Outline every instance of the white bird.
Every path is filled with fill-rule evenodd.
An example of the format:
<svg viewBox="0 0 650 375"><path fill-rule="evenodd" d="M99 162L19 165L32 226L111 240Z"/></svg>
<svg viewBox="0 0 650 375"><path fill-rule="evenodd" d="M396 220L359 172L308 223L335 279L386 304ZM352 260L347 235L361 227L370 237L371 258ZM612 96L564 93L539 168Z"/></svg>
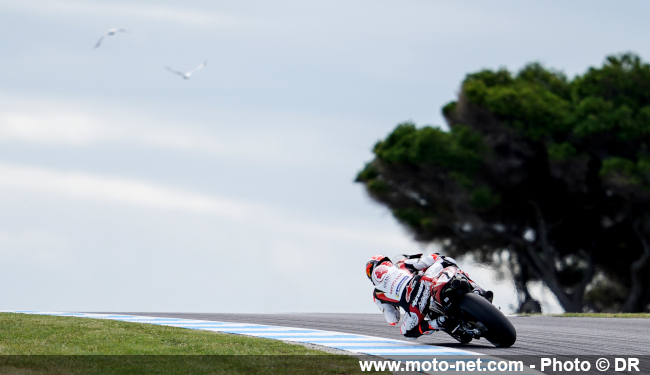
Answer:
<svg viewBox="0 0 650 375"><path fill-rule="evenodd" d="M114 28L107 31L107 32L103 34L96 44L94 48L98 48L101 44L104 38L108 36L111 36L117 33L118 32L122 32L129 33L129 31L123 28Z"/></svg>
<svg viewBox="0 0 650 375"><path fill-rule="evenodd" d="M207 60L195 68L187 72L183 72L173 69L169 67L165 66L165 68L171 72L172 72L181 76L186 80L190 78L192 74L203 68L207 64Z"/></svg>

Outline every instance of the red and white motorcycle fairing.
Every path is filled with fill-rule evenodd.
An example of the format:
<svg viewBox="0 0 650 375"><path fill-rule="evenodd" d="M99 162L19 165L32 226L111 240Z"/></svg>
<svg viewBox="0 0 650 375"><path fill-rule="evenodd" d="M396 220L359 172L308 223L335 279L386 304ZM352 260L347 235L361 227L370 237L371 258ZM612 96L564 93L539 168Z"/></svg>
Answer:
<svg viewBox="0 0 650 375"><path fill-rule="evenodd" d="M376 289L383 293L378 293L374 301L390 325L394 325L400 321L400 310L395 304L399 302L402 295L406 291L409 305L405 312L404 319L399 331L403 334L419 325L424 319L424 313L428 306L433 287L436 283L437 277L443 269L442 263L443 258L436 254L432 254L423 257L418 260L402 261L395 265L391 263L386 263L376 267L373 271L371 279ZM417 271L425 271L416 290L411 290L414 286L414 277L412 273L405 269L405 263ZM429 333L439 328L436 322L431 322L430 327L423 327Z"/></svg>

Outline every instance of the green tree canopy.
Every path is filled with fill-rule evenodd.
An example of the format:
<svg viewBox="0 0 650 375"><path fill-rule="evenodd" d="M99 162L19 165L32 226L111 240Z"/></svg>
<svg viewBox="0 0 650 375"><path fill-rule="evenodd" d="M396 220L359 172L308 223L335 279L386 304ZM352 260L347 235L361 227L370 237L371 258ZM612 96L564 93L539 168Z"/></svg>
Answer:
<svg viewBox="0 0 650 375"><path fill-rule="evenodd" d="M540 279L550 288L566 311L644 311L650 303L650 101L650 66L634 54L607 57L604 64L570 80L562 73L533 62L515 74L505 70L486 70L466 75L457 100L442 107L450 130L402 123L373 149L375 157L357 176L371 197L391 210L395 218L413 233L418 241L439 243L452 255L469 254L509 269L515 280L522 304L530 300L526 282Z"/></svg>

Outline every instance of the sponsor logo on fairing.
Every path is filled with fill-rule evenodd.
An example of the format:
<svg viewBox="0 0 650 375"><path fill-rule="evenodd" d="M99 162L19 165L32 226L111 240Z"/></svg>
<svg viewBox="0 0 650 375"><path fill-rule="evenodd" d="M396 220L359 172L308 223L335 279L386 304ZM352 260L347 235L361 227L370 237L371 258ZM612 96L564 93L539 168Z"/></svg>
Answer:
<svg viewBox="0 0 650 375"><path fill-rule="evenodd" d="M429 298L430 294L431 282L426 281L422 281L421 284L424 289L423 293L418 306L420 312L424 313L424 309L427 305L427 302Z"/></svg>
<svg viewBox="0 0 650 375"><path fill-rule="evenodd" d="M390 289L390 293L393 294L394 294L394 288L395 284L398 280L399 279L395 279L391 284Z"/></svg>
<svg viewBox="0 0 650 375"><path fill-rule="evenodd" d="M403 283L407 280L409 279L409 277L405 277L398 283L397 287L397 291L400 291L400 288Z"/></svg>
<svg viewBox="0 0 650 375"><path fill-rule="evenodd" d="M413 290L413 284L415 283L415 279L412 279L407 286L406 291L406 301L407 303L410 302L411 295Z"/></svg>
<svg viewBox="0 0 650 375"><path fill-rule="evenodd" d="M418 299L422 292L423 288L421 283L420 283L418 291L415 297L413 298L411 306L414 307L416 306Z"/></svg>
<svg viewBox="0 0 650 375"><path fill-rule="evenodd" d="M450 280L450 277L448 273L447 272L443 272L438 278L436 282L436 285L439 285L444 283Z"/></svg>

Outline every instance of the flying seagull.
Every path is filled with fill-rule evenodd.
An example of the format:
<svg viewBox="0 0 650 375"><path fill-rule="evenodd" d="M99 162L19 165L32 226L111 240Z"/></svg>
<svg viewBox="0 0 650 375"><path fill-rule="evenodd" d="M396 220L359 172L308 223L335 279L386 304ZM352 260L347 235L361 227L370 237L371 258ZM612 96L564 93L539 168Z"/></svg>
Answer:
<svg viewBox="0 0 650 375"><path fill-rule="evenodd" d="M122 32L129 33L129 31L123 28L114 28L107 31L107 32L103 34L96 44L94 48L98 48L101 44L104 38L108 36L111 36L117 33L118 32Z"/></svg>
<svg viewBox="0 0 650 375"><path fill-rule="evenodd" d="M195 68L187 72L183 72L173 69L169 67L165 66L165 68L171 72L172 72L181 76L186 80L190 78L192 74L201 69L207 64L207 60Z"/></svg>

